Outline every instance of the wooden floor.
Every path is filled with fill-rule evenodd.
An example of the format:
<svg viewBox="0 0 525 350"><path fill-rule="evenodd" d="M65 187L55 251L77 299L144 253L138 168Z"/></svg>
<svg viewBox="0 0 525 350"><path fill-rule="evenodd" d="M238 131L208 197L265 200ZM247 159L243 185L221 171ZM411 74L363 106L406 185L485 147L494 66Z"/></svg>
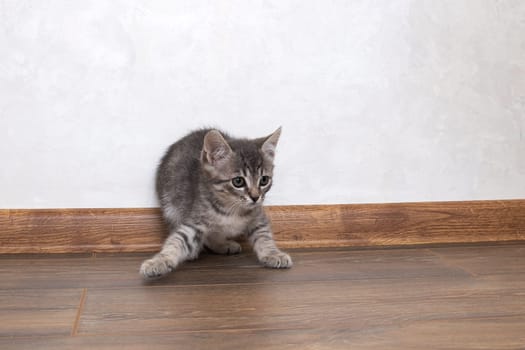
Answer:
<svg viewBox="0 0 525 350"><path fill-rule="evenodd" d="M234 256L203 255L198 261L187 263L166 279L144 284L138 274L139 264L147 255L0 255L0 349L311 349L525 349L525 244L519 245L469 246L390 249L322 249L290 251L296 265L290 270L270 270L259 267L251 253Z"/></svg>

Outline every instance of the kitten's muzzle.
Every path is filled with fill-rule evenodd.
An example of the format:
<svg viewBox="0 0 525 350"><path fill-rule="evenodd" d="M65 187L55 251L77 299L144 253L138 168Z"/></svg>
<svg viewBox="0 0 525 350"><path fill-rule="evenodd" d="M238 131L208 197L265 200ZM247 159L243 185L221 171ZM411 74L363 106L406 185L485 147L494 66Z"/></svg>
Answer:
<svg viewBox="0 0 525 350"><path fill-rule="evenodd" d="M260 196L256 195L258 196L255 196L249 195L250 199L254 202L252 203L255 203L259 200Z"/></svg>

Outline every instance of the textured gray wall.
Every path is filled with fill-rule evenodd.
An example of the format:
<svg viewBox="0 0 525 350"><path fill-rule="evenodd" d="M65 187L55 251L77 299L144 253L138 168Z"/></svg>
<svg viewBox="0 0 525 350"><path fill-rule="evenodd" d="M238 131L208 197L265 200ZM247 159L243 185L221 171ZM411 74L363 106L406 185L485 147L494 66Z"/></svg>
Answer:
<svg viewBox="0 0 525 350"><path fill-rule="evenodd" d="M278 151L276 181L269 204L339 203L512 198L525 198L525 1L459 0L437 1L138 1L33 1L0 1L0 207L128 207L156 205L153 193L153 173L159 157L169 144L192 128L215 124L237 135L258 136L270 133L281 124L284 129Z"/></svg>

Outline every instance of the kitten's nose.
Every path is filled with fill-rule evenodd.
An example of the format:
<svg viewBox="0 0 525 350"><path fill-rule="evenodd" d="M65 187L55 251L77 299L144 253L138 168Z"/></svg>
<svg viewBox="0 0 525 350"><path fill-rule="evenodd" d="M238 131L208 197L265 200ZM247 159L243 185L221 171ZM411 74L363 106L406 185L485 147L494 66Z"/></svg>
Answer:
<svg viewBox="0 0 525 350"><path fill-rule="evenodd" d="M253 202L256 203L260 197L259 195L254 196L250 194L251 195L249 195Z"/></svg>

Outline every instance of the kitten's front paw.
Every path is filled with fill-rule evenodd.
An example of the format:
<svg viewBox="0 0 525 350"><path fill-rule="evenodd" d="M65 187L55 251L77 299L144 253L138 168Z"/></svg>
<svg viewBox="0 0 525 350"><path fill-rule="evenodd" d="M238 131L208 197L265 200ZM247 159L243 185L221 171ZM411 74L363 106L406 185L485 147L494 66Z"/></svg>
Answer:
<svg viewBox="0 0 525 350"><path fill-rule="evenodd" d="M287 254L283 252L279 251L277 251L261 257L260 260L264 265L264 266L272 268L288 268L292 267L293 263L291 257Z"/></svg>
<svg viewBox="0 0 525 350"><path fill-rule="evenodd" d="M146 278L153 278L160 277L172 271L173 267L170 265L170 261L166 257L159 255L154 256L154 257L143 262L140 268L140 274Z"/></svg>

